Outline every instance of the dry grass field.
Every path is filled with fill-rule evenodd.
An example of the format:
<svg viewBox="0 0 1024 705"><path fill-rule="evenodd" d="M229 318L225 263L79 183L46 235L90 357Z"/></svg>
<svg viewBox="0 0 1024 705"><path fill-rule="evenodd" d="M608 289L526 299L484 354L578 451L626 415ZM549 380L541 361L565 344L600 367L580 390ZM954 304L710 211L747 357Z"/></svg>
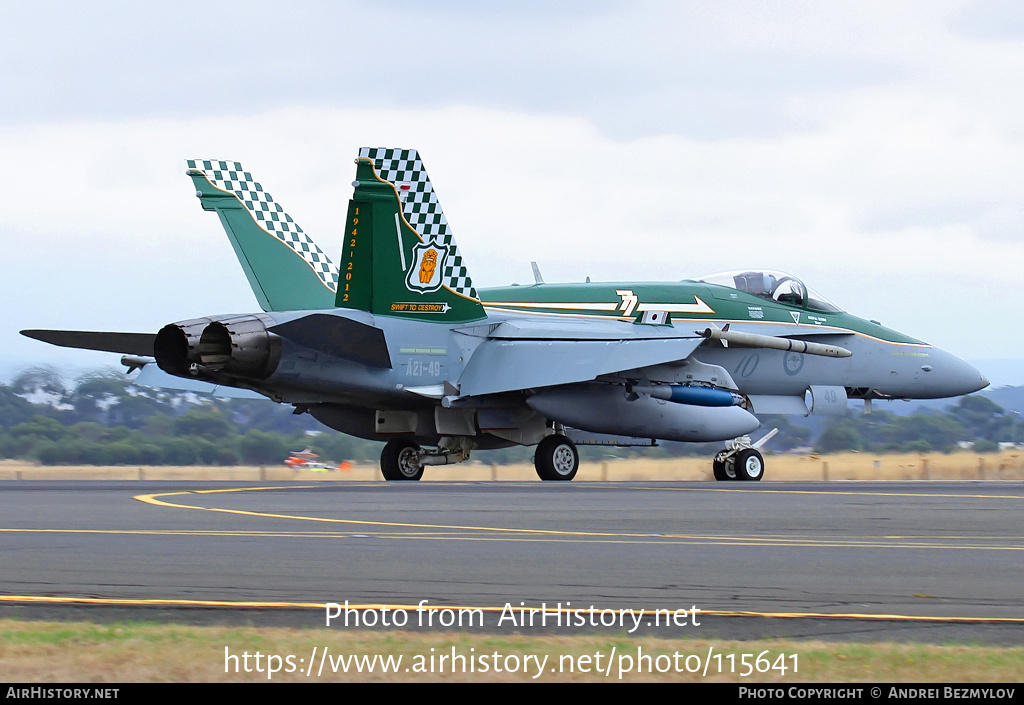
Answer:
<svg viewBox="0 0 1024 705"><path fill-rule="evenodd" d="M830 455L767 455L765 481L826 481L847 480L880 481L930 480L1024 480L1024 451L1013 450L999 453L979 454L969 452L916 454L878 454L853 452ZM376 464L355 464L347 471L295 471L283 465L262 467L144 466L42 466L20 461L0 460L0 480L139 480L297 481L304 482L348 480L359 481L383 481ZM712 479L710 458L626 459L582 463L576 480L591 481L708 481ZM531 464L489 465L472 461L464 464L426 468L424 481L521 481L538 479Z"/></svg>
<svg viewBox="0 0 1024 705"><path fill-rule="evenodd" d="M738 642L715 640L667 640L619 635L534 636L515 634L427 633L236 627L197 627L143 623L93 624L85 622L24 622L0 619L0 660L8 681L28 683L267 682L679 682L772 683L779 687L794 683L887 682L1018 683L1024 649L1017 647L835 643L779 640ZM326 669L312 669L298 660L315 652L330 654ZM353 668L350 657L374 659L373 667ZM238 655L262 653L258 671L254 656L244 665ZM460 654L443 669L438 655ZM383 657L402 664L384 673ZM462 666L473 653L477 659L472 672ZM711 652L715 653L705 673L701 661ZM350 664L347 672L338 666L342 659ZM503 668L498 673L490 665L496 662ZM609 664L605 673L596 664Z"/></svg>

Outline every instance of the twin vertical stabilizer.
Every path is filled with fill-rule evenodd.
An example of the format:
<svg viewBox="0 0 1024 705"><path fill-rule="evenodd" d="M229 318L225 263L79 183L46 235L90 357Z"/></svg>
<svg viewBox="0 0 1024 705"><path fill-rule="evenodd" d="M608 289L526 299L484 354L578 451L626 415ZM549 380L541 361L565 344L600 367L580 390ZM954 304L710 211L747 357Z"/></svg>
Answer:
<svg viewBox="0 0 1024 705"><path fill-rule="evenodd" d="M204 209L217 212L259 303L265 311L320 310L339 307L420 320L456 322L480 319L485 314L416 149L362 148L359 154L354 194L349 206L340 264L337 268L285 211L238 162L214 160L188 160L188 170Z"/></svg>
<svg viewBox="0 0 1024 705"><path fill-rule="evenodd" d="M331 261L287 213L238 162L196 159L187 161L189 175L192 179L204 210L217 212L256 298L264 311L304 310L333 308L338 276L337 269Z"/></svg>
<svg viewBox="0 0 1024 705"><path fill-rule="evenodd" d="M354 194L350 202L340 263L336 305L381 314L428 321L455 322L483 319L485 314L422 163L415 150L363 148L358 159Z"/></svg>

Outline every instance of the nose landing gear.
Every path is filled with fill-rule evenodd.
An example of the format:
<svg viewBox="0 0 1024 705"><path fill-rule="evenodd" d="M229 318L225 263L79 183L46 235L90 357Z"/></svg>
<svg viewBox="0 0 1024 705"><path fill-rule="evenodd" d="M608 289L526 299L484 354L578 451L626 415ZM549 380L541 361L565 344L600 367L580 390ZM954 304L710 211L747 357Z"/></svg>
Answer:
<svg viewBox="0 0 1024 705"><path fill-rule="evenodd" d="M753 445L747 435L726 442L726 448L714 456L713 463L713 475L717 481L760 481L764 473L764 459L758 449L778 433L778 429L773 429Z"/></svg>

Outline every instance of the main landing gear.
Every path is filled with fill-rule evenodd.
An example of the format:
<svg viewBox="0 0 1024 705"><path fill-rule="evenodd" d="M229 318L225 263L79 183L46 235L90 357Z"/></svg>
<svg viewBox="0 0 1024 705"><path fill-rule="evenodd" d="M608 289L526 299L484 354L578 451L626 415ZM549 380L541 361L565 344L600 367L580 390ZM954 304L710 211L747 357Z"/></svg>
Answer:
<svg viewBox="0 0 1024 705"><path fill-rule="evenodd" d="M571 481L576 475L579 465L579 456L575 445L572 440L563 435L555 434L542 439L536 449L534 460L537 473L540 479L547 481Z"/></svg>
<svg viewBox="0 0 1024 705"><path fill-rule="evenodd" d="M715 455L713 462L713 473L716 481L760 481L764 473L764 459L758 449L761 447L777 433L778 429L774 429L752 445L748 436L743 436L734 440L726 442L726 448L722 451Z"/></svg>
<svg viewBox="0 0 1024 705"><path fill-rule="evenodd" d="M437 449L426 449L409 439L393 439L387 442L381 454L380 464L383 477L389 481L415 481L421 479L425 466L461 462L468 459L473 444L465 439L455 439L445 438ZM571 481L576 475L579 465L579 456L574 442L564 435L556 434L542 438L536 449L534 461L539 478L548 481Z"/></svg>
<svg viewBox="0 0 1024 705"><path fill-rule="evenodd" d="M423 448L418 444L408 439L393 439L387 442L381 454L380 465L383 477L389 481L416 481L421 479L424 467L428 465L443 465L467 461L475 445L471 439L463 437L442 437L437 448Z"/></svg>
<svg viewBox="0 0 1024 705"><path fill-rule="evenodd" d="M423 466L420 460L420 446L412 441L404 440L391 440L384 447L380 461L381 470L385 480L392 481L408 480L413 481L419 480L423 473Z"/></svg>

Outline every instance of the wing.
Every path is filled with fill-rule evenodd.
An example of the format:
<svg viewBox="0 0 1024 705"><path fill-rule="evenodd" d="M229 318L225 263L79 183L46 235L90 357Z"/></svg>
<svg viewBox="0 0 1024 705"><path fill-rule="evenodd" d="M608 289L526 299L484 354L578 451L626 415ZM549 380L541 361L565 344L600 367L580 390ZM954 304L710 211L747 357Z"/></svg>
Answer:
<svg viewBox="0 0 1024 705"><path fill-rule="evenodd" d="M462 396L472 396L590 381L602 375L684 360L704 341L703 337L667 326L638 325L620 321L576 321L568 319L554 323L546 320L516 319L497 325L473 354L459 380L459 391Z"/></svg>
<svg viewBox="0 0 1024 705"><path fill-rule="evenodd" d="M573 341L527 340L487 341L477 349L459 380L459 388L461 396L471 396L589 381L601 375L677 361L685 359L704 341L700 338L656 340L614 341L577 340Z"/></svg>

